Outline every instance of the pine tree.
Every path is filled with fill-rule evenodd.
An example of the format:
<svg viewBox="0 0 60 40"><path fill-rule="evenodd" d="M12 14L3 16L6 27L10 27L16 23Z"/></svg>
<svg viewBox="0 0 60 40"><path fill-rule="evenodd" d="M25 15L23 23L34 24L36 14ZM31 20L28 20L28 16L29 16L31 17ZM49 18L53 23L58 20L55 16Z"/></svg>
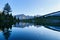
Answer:
<svg viewBox="0 0 60 40"><path fill-rule="evenodd" d="M11 8L9 4L7 3L6 3L4 8L3 11L4 14L9 14L11 12Z"/></svg>

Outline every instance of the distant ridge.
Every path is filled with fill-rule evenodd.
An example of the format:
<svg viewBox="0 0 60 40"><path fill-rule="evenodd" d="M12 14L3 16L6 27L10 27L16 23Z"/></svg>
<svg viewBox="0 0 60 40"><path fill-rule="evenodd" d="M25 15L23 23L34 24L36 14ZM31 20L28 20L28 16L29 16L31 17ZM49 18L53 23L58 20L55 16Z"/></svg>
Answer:
<svg viewBox="0 0 60 40"><path fill-rule="evenodd" d="M60 16L60 11L56 11L58 12L54 12L49 14L44 15L44 17L53 16Z"/></svg>

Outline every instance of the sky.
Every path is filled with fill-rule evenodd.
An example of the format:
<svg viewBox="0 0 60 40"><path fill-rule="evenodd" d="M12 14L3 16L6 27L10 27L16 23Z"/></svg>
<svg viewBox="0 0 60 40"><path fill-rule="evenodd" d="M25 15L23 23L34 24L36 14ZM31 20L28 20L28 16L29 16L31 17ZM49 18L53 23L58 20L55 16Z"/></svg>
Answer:
<svg viewBox="0 0 60 40"><path fill-rule="evenodd" d="M37 15L43 15L48 14L53 12L60 11L60 0L0 0L0 11L2 11L6 3L9 3L10 7L11 5L12 14L14 15L18 15L23 14L32 16Z"/></svg>

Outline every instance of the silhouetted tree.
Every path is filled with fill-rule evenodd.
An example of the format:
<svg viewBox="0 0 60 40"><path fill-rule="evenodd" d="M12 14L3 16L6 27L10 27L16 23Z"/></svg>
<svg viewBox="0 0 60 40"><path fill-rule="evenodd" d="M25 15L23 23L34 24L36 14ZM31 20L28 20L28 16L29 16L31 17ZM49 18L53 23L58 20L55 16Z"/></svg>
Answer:
<svg viewBox="0 0 60 40"><path fill-rule="evenodd" d="M10 11L11 13L11 8L9 4L7 3L6 2L4 9L3 8L3 13L8 14L9 14Z"/></svg>

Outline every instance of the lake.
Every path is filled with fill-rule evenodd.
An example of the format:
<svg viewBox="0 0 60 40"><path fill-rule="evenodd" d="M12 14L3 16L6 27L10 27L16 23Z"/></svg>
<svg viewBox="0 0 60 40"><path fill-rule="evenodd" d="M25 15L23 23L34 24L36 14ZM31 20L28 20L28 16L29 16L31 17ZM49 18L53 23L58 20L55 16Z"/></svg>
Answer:
<svg viewBox="0 0 60 40"><path fill-rule="evenodd" d="M0 29L0 40L60 40L60 26L50 26L44 25L46 26L40 25L35 25L31 23L20 23L22 22L18 23L8 26L2 27Z"/></svg>

